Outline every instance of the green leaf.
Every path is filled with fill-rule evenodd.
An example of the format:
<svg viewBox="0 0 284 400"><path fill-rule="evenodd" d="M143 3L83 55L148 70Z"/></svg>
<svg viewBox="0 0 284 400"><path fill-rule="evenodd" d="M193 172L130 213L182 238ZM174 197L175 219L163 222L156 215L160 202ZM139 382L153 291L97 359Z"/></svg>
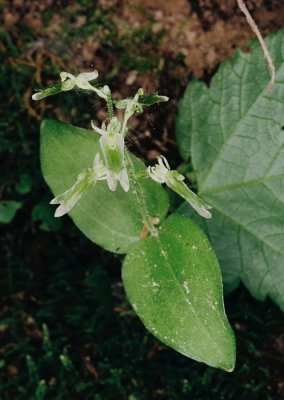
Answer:
<svg viewBox="0 0 284 400"><path fill-rule="evenodd" d="M130 189L127 194L119 187L114 193L109 190L105 181L99 181L94 188L87 191L69 214L77 226L89 239L110 251L117 253L125 253L135 243L140 240L140 234L144 225L140 212L137 206L137 194L130 180ZM99 140L100 136L93 131L78 128L51 120L46 120L42 123L41 132L41 160L42 170L45 180L56 197L74 184L79 173L84 169L91 166L96 153L100 151ZM139 179L139 184L144 194L145 205L150 216L157 217L162 220L166 215L168 208L168 198L164 189L149 179ZM145 170L144 164L133 156L134 170L138 173Z"/></svg>
<svg viewBox="0 0 284 400"><path fill-rule="evenodd" d="M45 200L41 202L37 204L36 204L32 211L32 221L40 221L40 228L44 231L50 232L59 230L62 224L62 223L61 219L57 218L54 217L54 207L50 206Z"/></svg>
<svg viewBox="0 0 284 400"><path fill-rule="evenodd" d="M0 223L5 224L11 223L16 214L17 210L21 208L22 204L21 202L13 201L1 201L0 204Z"/></svg>
<svg viewBox="0 0 284 400"><path fill-rule="evenodd" d="M232 371L235 363L235 341L233 332L227 320L224 309L222 294L222 279L217 259L208 240L200 228L192 220L177 214L173 214L165 221L160 230L159 238L150 237L132 247L124 260L122 275L126 292L133 307L149 331L163 342L183 354L196 360L204 362L211 366Z"/></svg>
<svg viewBox="0 0 284 400"><path fill-rule="evenodd" d="M177 142L181 156L185 160L189 159L191 148L191 126L192 118L189 112L190 108L190 103L192 100L192 90L193 84L189 84L186 89L182 99L179 101L178 108L178 112L175 124L176 136Z"/></svg>
<svg viewBox="0 0 284 400"><path fill-rule="evenodd" d="M27 174L21 174L15 188L18 193L21 194L25 194L29 193L32 189L32 186L33 184L31 176Z"/></svg>
<svg viewBox="0 0 284 400"><path fill-rule="evenodd" d="M214 208L212 221L201 221L198 217L193 216L204 228L209 235L222 267L225 284L229 290L235 288L241 280L255 298L264 300L268 295L284 310L284 206L284 101L284 71L283 54L284 29L277 33L269 36L266 41L273 58L277 73L276 81L271 92L267 87L270 77L261 49L257 42L253 42L250 53L237 52L233 60L223 63L212 81L210 88L199 82L195 82L188 87L186 97L187 106L183 105L182 113L190 117L188 121L188 130L177 131L181 151L184 157L188 157L191 152L193 166L197 175L199 195ZM186 204L181 212L192 215Z"/></svg>

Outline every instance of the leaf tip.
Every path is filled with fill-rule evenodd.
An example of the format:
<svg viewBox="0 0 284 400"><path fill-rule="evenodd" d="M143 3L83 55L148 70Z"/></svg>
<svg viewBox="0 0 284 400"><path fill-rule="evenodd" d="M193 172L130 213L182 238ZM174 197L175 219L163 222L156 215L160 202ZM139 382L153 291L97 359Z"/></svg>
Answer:
<svg viewBox="0 0 284 400"><path fill-rule="evenodd" d="M229 363L225 366L221 367L223 370L230 373L234 371L235 367L236 360L235 356L235 352L234 351L234 356L231 361L230 363Z"/></svg>
<svg viewBox="0 0 284 400"><path fill-rule="evenodd" d="M224 358L222 362L219 367L220 368L227 372L233 372L235 368L236 360L236 343L235 336L233 331L230 327L231 332L230 336L228 339L228 346L226 350L224 352Z"/></svg>

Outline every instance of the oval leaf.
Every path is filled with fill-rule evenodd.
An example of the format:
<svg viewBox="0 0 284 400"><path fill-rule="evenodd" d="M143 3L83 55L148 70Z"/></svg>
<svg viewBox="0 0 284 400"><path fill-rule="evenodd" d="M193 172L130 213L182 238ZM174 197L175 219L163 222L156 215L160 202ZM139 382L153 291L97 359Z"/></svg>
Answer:
<svg viewBox="0 0 284 400"><path fill-rule="evenodd" d="M119 187L114 193L109 190L105 181L99 181L96 186L85 193L69 214L77 226L89 239L110 251L117 253L125 253L135 243L140 240L140 233L143 229L143 220L137 205L137 194L130 181L130 189L127 194ZM91 166L96 153L100 151L99 140L100 136L93 131L78 128L52 120L45 120L41 127L41 163L43 175L45 179L55 196L60 194L73 185L79 173L84 169ZM168 199L167 194L163 188L149 179L139 178L139 183L144 193L144 198L149 215L163 219L168 210ZM144 164L133 156L134 169L137 173L145 170Z"/></svg>
<svg viewBox="0 0 284 400"><path fill-rule="evenodd" d="M152 237L148 238L131 248L124 261L122 274L126 292L133 307L151 333L172 348L185 355L214 367L232 371L235 363L235 341L233 332L227 320L223 304L221 275L217 259L208 240L200 228L192 220L177 214L172 214L164 223L157 238Z"/></svg>

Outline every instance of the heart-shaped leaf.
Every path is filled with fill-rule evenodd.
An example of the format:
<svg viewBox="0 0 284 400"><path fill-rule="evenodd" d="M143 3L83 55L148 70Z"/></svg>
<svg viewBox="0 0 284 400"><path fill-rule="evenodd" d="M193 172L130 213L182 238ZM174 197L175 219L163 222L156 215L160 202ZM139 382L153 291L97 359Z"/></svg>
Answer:
<svg viewBox="0 0 284 400"><path fill-rule="evenodd" d="M241 279L253 295L259 299L264 299L268 295L282 308L284 309L284 172L284 56L283 48L284 29L269 36L266 41L276 67L276 80L272 90L268 90L269 74L259 42L253 42L250 53L237 52L233 60L223 63L208 89L204 83L196 82L190 84L181 104L177 135L182 156L187 159L191 153L193 166L197 176L199 193L213 208L213 219L205 221L193 216L205 229L213 244L222 268L226 285L230 289L236 287ZM192 215L191 210L184 204L182 212Z"/></svg>
<svg viewBox="0 0 284 400"><path fill-rule="evenodd" d="M137 204L137 190L130 181L130 189L127 194L119 187L114 193L109 190L105 181L99 181L94 188L89 189L75 206L69 214L77 226L89 239L110 251L117 253L125 253L135 243L140 240L140 234L143 229L144 223ZM42 123L41 132L41 163L43 176L56 197L74 184L79 173L86 168L92 166L96 153L100 152L99 135L92 131L74 127L54 120L46 120ZM143 178L137 178L141 189L144 194L143 200L149 216L163 219L168 212L168 197L164 189L149 179ZM146 170L144 164L133 156L132 159L136 173Z"/></svg>
<svg viewBox="0 0 284 400"><path fill-rule="evenodd" d="M200 228L192 220L177 214L172 214L163 224L157 237L150 237L132 247L124 260L122 273L124 285L129 299L133 307L149 331L163 342L183 354L196 360L204 362L211 366L231 371L234 367L235 361L235 344L234 335L226 317L223 304L221 272L214 252L207 238Z"/></svg>

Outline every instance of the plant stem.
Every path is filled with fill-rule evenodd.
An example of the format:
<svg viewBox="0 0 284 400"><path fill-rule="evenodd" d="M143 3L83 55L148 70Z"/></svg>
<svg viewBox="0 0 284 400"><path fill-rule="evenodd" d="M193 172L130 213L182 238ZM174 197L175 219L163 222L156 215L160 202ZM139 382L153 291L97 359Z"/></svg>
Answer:
<svg viewBox="0 0 284 400"><path fill-rule="evenodd" d="M264 54L265 58L267 61L271 74L271 78L268 86L271 91L275 81L275 67L271 56L263 38L256 24L246 6L243 0L237 0L238 5L240 9L244 14L248 23L252 30L256 35L259 41Z"/></svg>
<svg viewBox="0 0 284 400"><path fill-rule="evenodd" d="M147 228L148 232L153 236L157 237L158 235L158 230L154 225L152 221L152 217L150 216L148 211L146 202L144 192L135 175L135 169L133 163L129 154L128 150L126 148L125 155L130 179L134 187L133 193L135 194L137 201L138 206L144 223Z"/></svg>
<svg viewBox="0 0 284 400"><path fill-rule="evenodd" d="M108 116L110 120L113 118L114 114L113 107L113 103L111 94L110 93L107 97L106 101L107 105Z"/></svg>

